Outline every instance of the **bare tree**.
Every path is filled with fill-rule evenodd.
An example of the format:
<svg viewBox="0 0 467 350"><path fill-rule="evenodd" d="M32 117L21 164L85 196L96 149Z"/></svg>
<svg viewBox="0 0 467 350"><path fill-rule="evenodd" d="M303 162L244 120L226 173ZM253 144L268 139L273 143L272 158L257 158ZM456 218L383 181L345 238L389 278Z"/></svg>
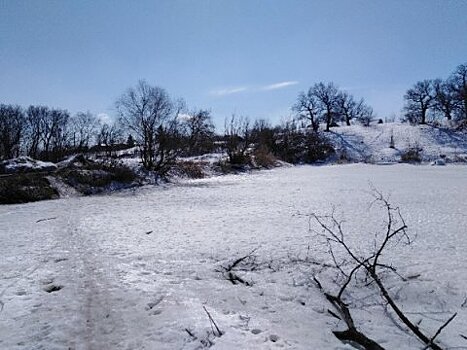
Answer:
<svg viewBox="0 0 467 350"><path fill-rule="evenodd" d="M26 151L27 155L33 158L38 158L40 154L41 148L41 144L43 140L43 135L45 123L49 112L49 108L45 106L32 106L32 105L28 107L26 114L26 138L25 142L26 146Z"/></svg>
<svg viewBox="0 0 467 350"><path fill-rule="evenodd" d="M67 110L54 109L50 109L43 120L43 129L41 135L41 139L43 146L43 153L41 156L43 159L55 161L59 160L60 158L64 156L69 145L69 124L70 116Z"/></svg>
<svg viewBox="0 0 467 350"><path fill-rule="evenodd" d="M180 110L171 99L166 91L159 87L149 85L146 81L140 80L134 88L130 88L117 100L116 105L118 111L125 126L129 128L134 134L141 149L141 159L144 167L149 170L161 171L166 169L169 162L173 161L177 148L175 143L171 141L177 132L178 128L177 116Z"/></svg>
<svg viewBox="0 0 467 350"><path fill-rule="evenodd" d="M58 160L68 152L71 144L70 116L68 111L59 109L50 109L45 106L29 106L26 113L25 122L25 126L26 140L25 138L26 153L31 157L54 161Z"/></svg>
<svg viewBox="0 0 467 350"><path fill-rule="evenodd" d="M276 140L276 136L273 128L267 120L263 119L259 119L254 122L251 133L251 140L255 145L256 148L263 148L268 151L272 151L275 145Z"/></svg>
<svg viewBox="0 0 467 350"><path fill-rule="evenodd" d="M326 123L326 127L325 131L329 131L334 122L342 120L349 126L352 119L358 120L367 126L374 118L373 109L365 103L363 99L355 100L354 96L344 91L339 91L336 85L333 82L327 83L320 82L312 86L307 93L303 92L299 94L297 101L292 108L298 115L300 119L310 120L313 131L318 131L319 125L319 121L322 120Z"/></svg>
<svg viewBox="0 0 467 350"><path fill-rule="evenodd" d="M351 126L350 121L356 117L356 113L357 104L362 104L363 100L356 102L352 95L344 91L339 93L338 99L337 104L338 102L339 114L341 115L347 126Z"/></svg>
<svg viewBox="0 0 467 350"><path fill-rule="evenodd" d="M447 120L451 120L454 113L458 107L457 102L455 98L455 93L453 88L453 84L440 80L442 79L437 79L433 81L434 98L433 105L433 109L437 112L441 113Z"/></svg>
<svg viewBox="0 0 467 350"><path fill-rule="evenodd" d="M214 134L214 125L212 121L211 113L207 110L200 109L192 112L184 121L184 125L186 129L188 141L188 155L195 155L205 153L211 151L213 147L212 139Z"/></svg>
<svg viewBox="0 0 467 350"><path fill-rule="evenodd" d="M73 116L71 123L71 131L72 145L75 150L79 151L83 151L88 149L90 145L91 140L95 138L98 131L99 126L99 122L97 118L93 114L88 111L87 113L80 112Z"/></svg>
<svg viewBox="0 0 467 350"><path fill-rule="evenodd" d="M404 108L406 120L413 124L417 123L422 124L426 124L427 120L427 114L429 110L432 106L435 95L433 87L433 82L430 80L423 80L425 81L418 82L410 89L406 93L404 96L406 103Z"/></svg>
<svg viewBox="0 0 467 350"><path fill-rule="evenodd" d="M116 145L122 141L122 129L115 123L109 124L105 123L101 126L97 136L97 143L100 147L104 149L107 157L112 157Z"/></svg>
<svg viewBox="0 0 467 350"><path fill-rule="evenodd" d="M301 92L298 97L296 103L293 105L292 110L295 111L300 119L304 119L309 121L312 129L315 132L317 132L319 128L320 105L318 100L314 94L312 87L306 92Z"/></svg>
<svg viewBox="0 0 467 350"><path fill-rule="evenodd" d="M331 126L333 122L333 118L338 114L337 109L338 108L339 94L338 88L331 82L326 84L321 82L314 85L312 89L312 94L315 96L319 103L319 108L322 112L322 116L326 123L326 127L325 131L329 131Z"/></svg>
<svg viewBox="0 0 467 350"><path fill-rule="evenodd" d="M355 119L359 121L362 125L367 127L371 125L369 124L375 119L375 115L372 107L364 103L363 99L359 101L359 102L355 107Z"/></svg>
<svg viewBox="0 0 467 350"><path fill-rule="evenodd" d="M465 64L459 65L449 79L449 81L454 92L454 97L458 104L458 115L459 119L467 120L467 63Z"/></svg>
<svg viewBox="0 0 467 350"><path fill-rule="evenodd" d="M244 117L232 115L230 119L225 119L225 149L229 158L229 162L232 164L236 164L241 165L247 162L248 158L246 153L251 141L251 129L249 119Z"/></svg>
<svg viewBox="0 0 467 350"><path fill-rule="evenodd" d="M17 106L0 104L0 159L7 159L17 157L20 151L20 145L24 127L24 115L21 107Z"/></svg>
<svg viewBox="0 0 467 350"><path fill-rule="evenodd" d="M338 114L345 122L347 126L350 126L350 120L357 120L365 126L369 126L375 117L372 107L366 104L363 98L357 101L355 99L352 95L345 92L340 92L338 99Z"/></svg>

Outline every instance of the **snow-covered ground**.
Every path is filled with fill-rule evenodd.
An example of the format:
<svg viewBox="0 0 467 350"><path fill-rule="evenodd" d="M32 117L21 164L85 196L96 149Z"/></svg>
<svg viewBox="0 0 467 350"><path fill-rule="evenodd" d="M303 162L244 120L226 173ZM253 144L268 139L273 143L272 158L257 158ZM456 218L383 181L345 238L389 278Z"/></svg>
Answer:
<svg viewBox="0 0 467 350"><path fill-rule="evenodd" d="M445 156L449 161L458 161L461 159L467 159L467 133L447 128L435 127L428 125L419 125L413 126L406 123L387 123L385 124L377 124L366 127L360 125L344 126L332 128L330 133L326 134L332 141L339 153L345 152L346 156L353 161L362 161L374 163L385 162L399 162L401 158L401 153L412 147L416 147L421 149L420 155L423 161L433 161ZM394 148L391 148L391 135L393 138L393 144Z"/></svg>
<svg viewBox="0 0 467 350"><path fill-rule="evenodd" d="M182 182L176 185L141 188L104 196L82 197L0 207L0 349L198 349L210 346L215 349L352 349L335 338L331 331L343 328L343 324L326 312L330 306L311 278L315 274L327 290L336 289L331 279L334 272L314 263L331 261L308 228L310 212L328 213L335 204L337 213L346 219L344 226L350 242L362 250L372 241L374 232L382 227L384 217L373 207L369 210L371 185L390 195L391 202L400 206L412 236L417 236L413 245L397 247L383 262L395 264L403 276L418 276L404 282L391 276L386 281L396 300L411 319L430 335L455 311L458 315L439 337L441 344L467 348L467 321L467 200L467 167L450 165L445 167L400 165L384 166L353 164L335 166L282 168L243 175L234 175ZM379 302L379 295L371 286L354 292L350 305L358 328L388 349L423 349L424 345L392 322ZM252 286L229 283L219 270L255 249L255 270L236 272ZM224 334L219 338L214 337L204 305Z"/></svg>

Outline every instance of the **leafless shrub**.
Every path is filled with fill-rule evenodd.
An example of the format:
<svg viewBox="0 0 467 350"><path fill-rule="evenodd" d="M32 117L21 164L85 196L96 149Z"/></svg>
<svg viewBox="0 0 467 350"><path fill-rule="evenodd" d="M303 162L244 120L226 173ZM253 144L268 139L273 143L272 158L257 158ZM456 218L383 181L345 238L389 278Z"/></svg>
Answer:
<svg viewBox="0 0 467 350"><path fill-rule="evenodd" d="M401 161L407 163L420 163L422 159L421 160L421 156L422 148L418 146L412 146L407 149L401 154Z"/></svg>
<svg viewBox="0 0 467 350"><path fill-rule="evenodd" d="M277 165L277 160L276 158L269 150L264 147L261 147L256 150L255 151L253 155L254 164L259 167L267 168L271 168Z"/></svg>
<svg viewBox="0 0 467 350"><path fill-rule="evenodd" d="M205 174L203 170L203 166L207 164L203 163L190 161L177 161L171 172L175 173L180 176L189 178L194 179L200 179L205 177Z"/></svg>

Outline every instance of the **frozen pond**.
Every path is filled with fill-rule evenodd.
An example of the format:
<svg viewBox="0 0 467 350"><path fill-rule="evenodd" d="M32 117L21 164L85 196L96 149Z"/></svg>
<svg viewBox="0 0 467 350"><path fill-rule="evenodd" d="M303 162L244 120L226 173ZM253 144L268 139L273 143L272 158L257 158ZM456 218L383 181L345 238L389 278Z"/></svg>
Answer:
<svg viewBox="0 0 467 350"><path fill-rule="evenodd" d="M415 242L409 247L400 247L390 259L406 274L420 274L420 279L410 283L394 282L392 290L405 310L430 333L434 331L454 312L458 312L456 319L439 338L450 346L467 346L467 341L458 335L467 328L467 306L463 303L467 295L467 166L436 167L404 165L378 166L354 164L335 166L282 168L250 174L212 178L159 187L148 187L107 196L84 197L0 207L0 300L4 307L0 314L0 349L196 349L210 346L220 349L267 349L278 348L308 349L347 348L331 334L341 325L325 311L330 307L310 281L313 269L295 262L296 258L308 254L320 261L327 257L323 247L313 245L313 234L308 231L308 214L312 212L329 213L334 205L337 216L344 218L349 239L362 249L372 242L373 233L382 227L384 216L376 216L370 207L372 186L390 196L390 202L400 207ZM356 324L387 349L424 348L413 336L399 329L384 314L383 307L362 303L354 304ZM218 268L254 250L262 269L242 273L253 286L233 285L222 276ZM211 326L204 305L225 334L219 338L210 336ZM367 298L370 291L361 291L362 298ZM267 260L273 268L265 268Z"/></svg>

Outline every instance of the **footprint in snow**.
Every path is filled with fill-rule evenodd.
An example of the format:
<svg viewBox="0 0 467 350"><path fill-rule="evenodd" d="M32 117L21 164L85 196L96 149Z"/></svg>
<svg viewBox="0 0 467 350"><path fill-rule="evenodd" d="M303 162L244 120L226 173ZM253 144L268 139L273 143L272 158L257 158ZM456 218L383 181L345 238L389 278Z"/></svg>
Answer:
<svg viewBox="0 0 467 350"><path fill-rule="evenodd" d="M52 284L48 285L43 289L48 293L50 293L58 291L62 289L63 287L63 286Z"/></svg>
<svg viewBox="0 0 467 350"><path fill-rule="evenodd" d="M275 335L276 334L272 334L269 336L269 340L272 342L277 342L279 340L279 336Z"/></svg>
<svg viewBox="0 0 467 350"><path fill-rule="evenodd" d="M157 298L153 301L148 303L146 307L147 312L148 311L151 310L161 302L164 298L164 296L161 296Z"/></svg>

